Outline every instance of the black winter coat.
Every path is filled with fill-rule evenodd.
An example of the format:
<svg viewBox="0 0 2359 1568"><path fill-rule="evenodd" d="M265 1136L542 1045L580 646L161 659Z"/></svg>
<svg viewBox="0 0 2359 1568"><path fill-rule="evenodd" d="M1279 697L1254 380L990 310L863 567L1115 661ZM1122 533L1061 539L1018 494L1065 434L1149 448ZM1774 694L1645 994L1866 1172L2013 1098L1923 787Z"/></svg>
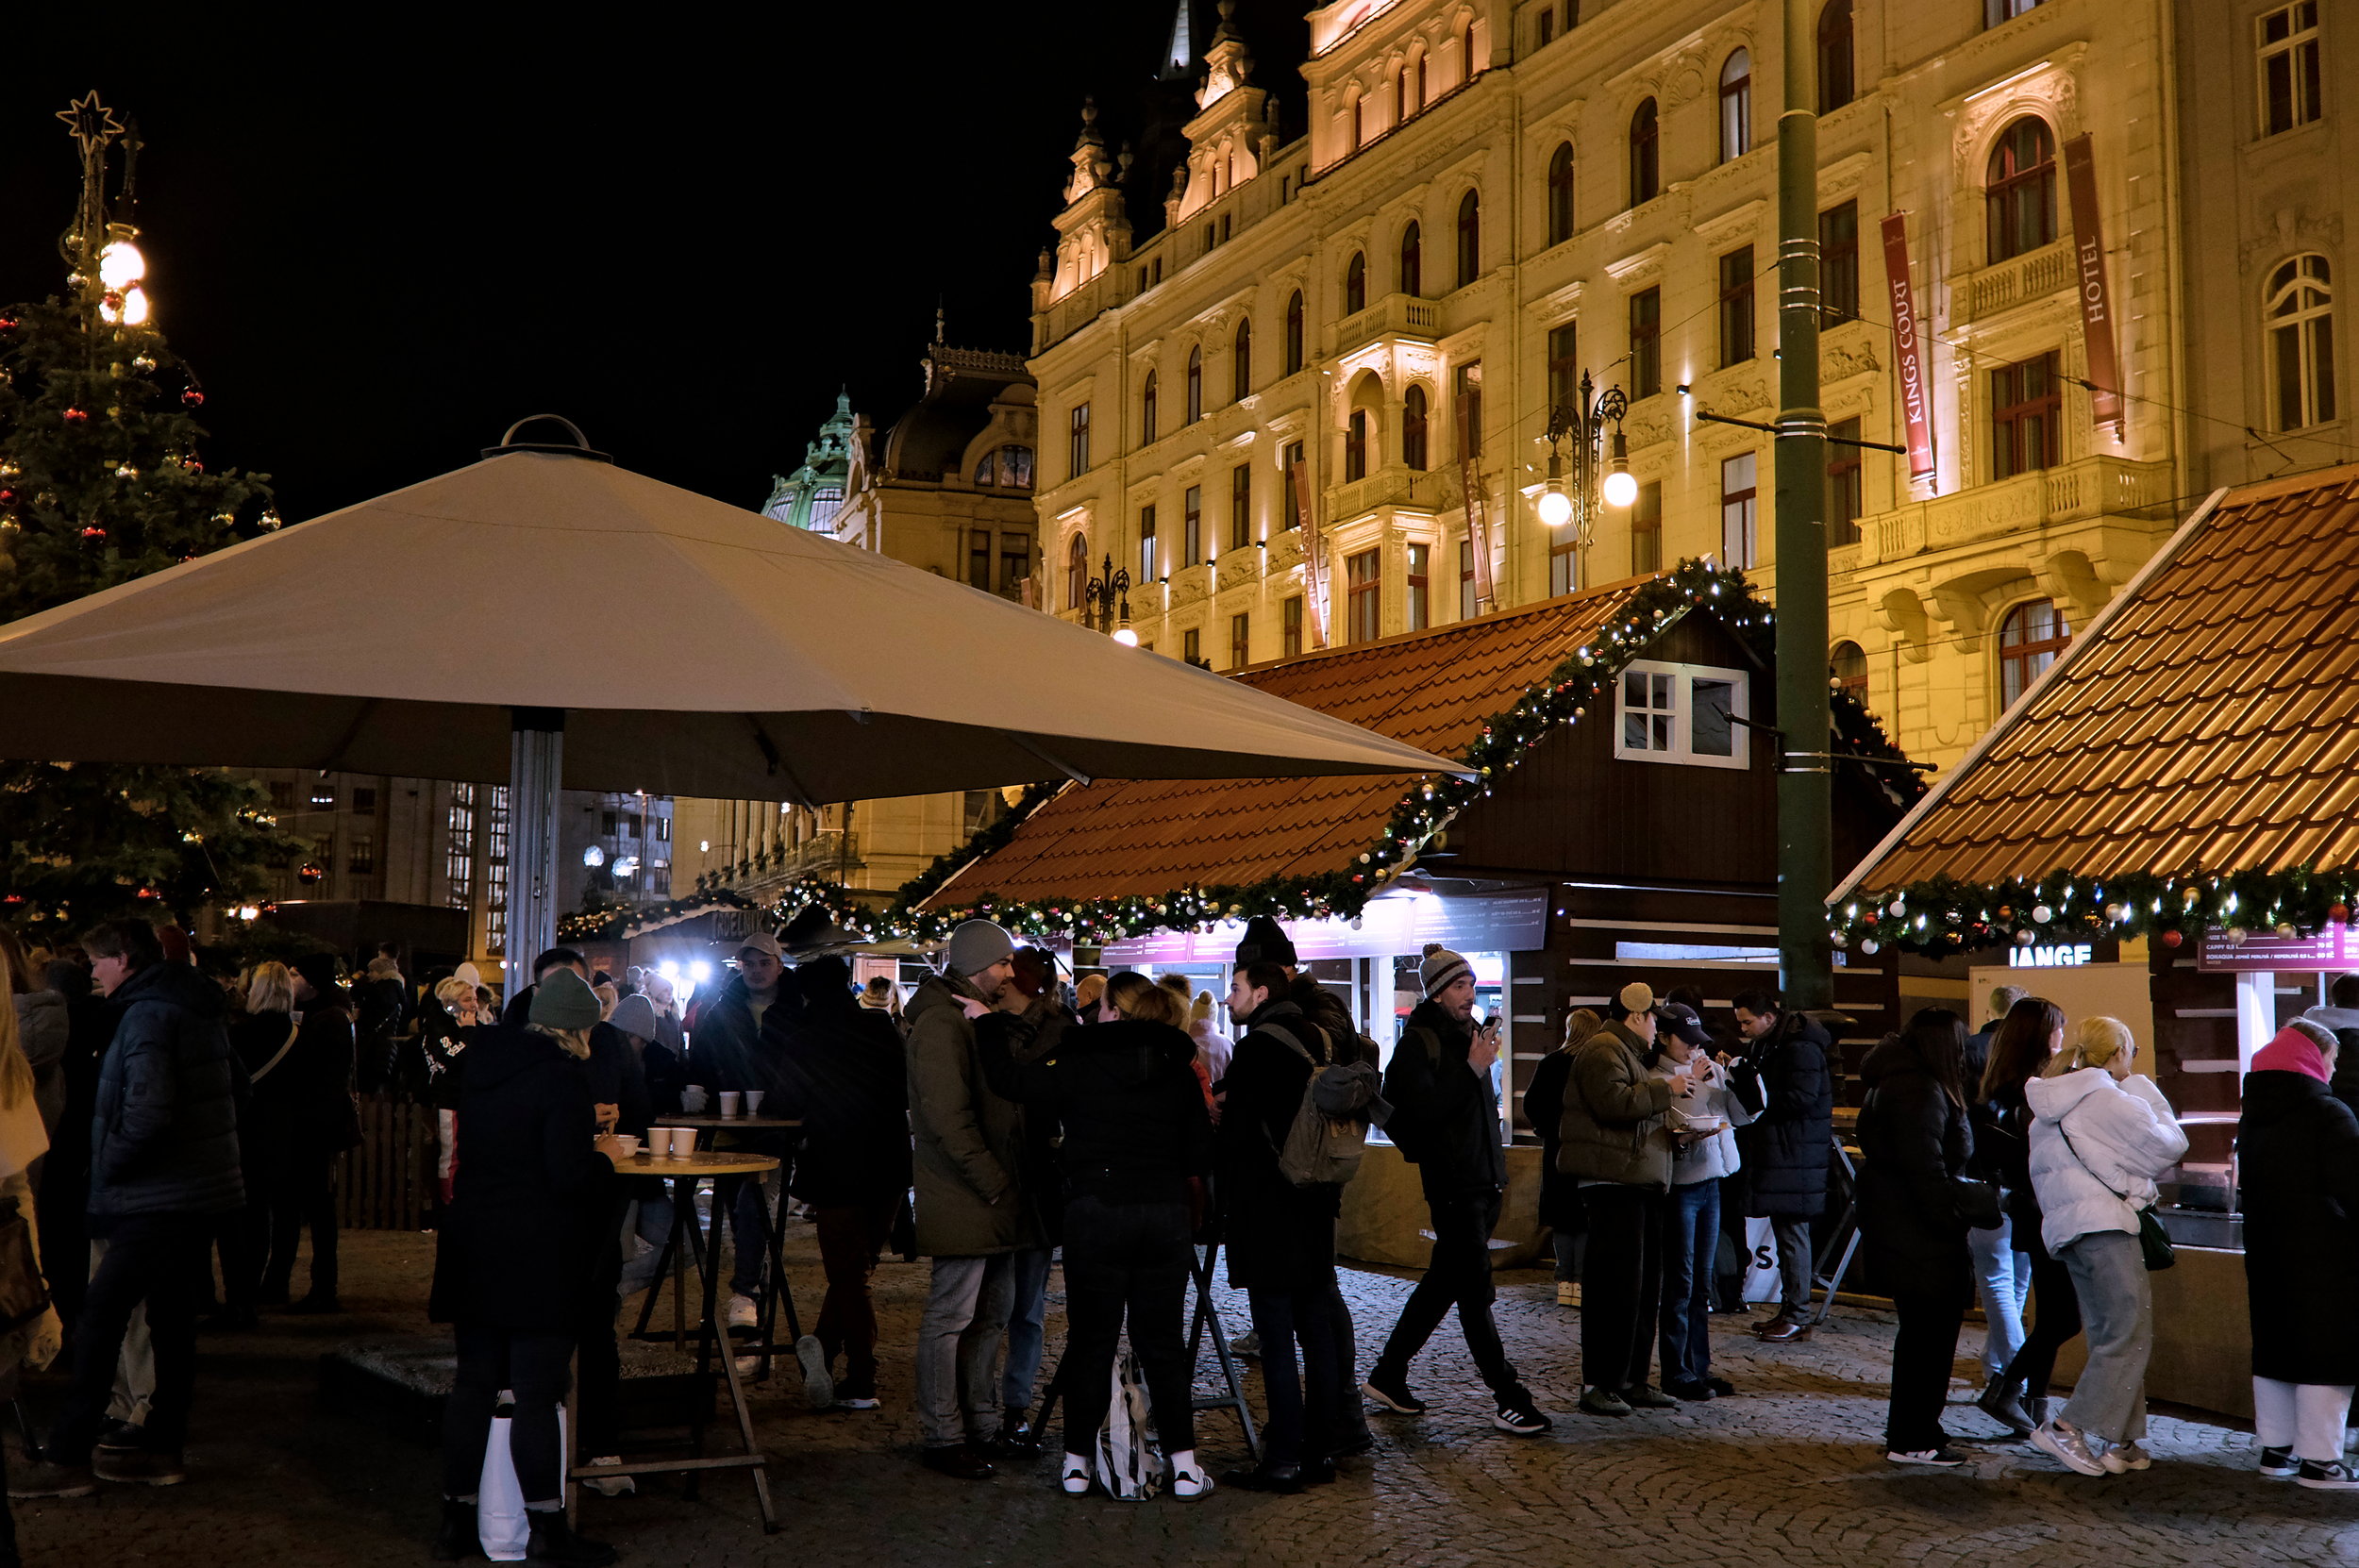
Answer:
<svg viewBox="0 0 2359 1568"><path fill-rule="evenodd" d="M1748 1190L1747 1213L1756 1216L1816 1218L1826 1208L1834 1098L1830 1039L1822 1026L1804 1013L1788 1012L1764 1047L1748 1057L1733 1079L1741 1100L1756 1113L1754 1123L1737 1132Z"/></svg>
<svg viewBox="0 0 2359 1568"><path fill-rule="evenodd" d="M1955 1179L1966 1172L1972 1156L1972 1138L1965 1109L1948 1095L1918 1054L1899 1038L1887 1038L1870 1052L1861 1073L1867 1088L1857 1129L1863 1163L1858 1185L1858 1215L1870 1286L1884 1294L1955 1293L1961 1301L1971 1299L1972 1284L1967 1222L1958 1209Z"/></svg>
<svg viewBox="0 0 2359 1568"><path fill-rule="evenodd" d="M1469 1023L1453 1018L1430 1000L1424 1000L1410 1014L1384 1075L1383 1094L1395 1109L1384 1129L1405 1158L1418 1165L1422 1187L1430 1198L1504 1188L1506 1179L1497 1099L1488 1072L1477 1073L1469 1064L1474 1033Z"/></svg>
<svg viewBox="0 0 2359 1568"><path fill-rule="evenodd" d="M2359 1384L2359 1337L2352 1333L2352 1303L2359 1298L2359 1119L2325 1084L2305 1073L2263 1070L2246 1075L2236 1146L2242 1183L2243 1230L2254 1375L2298 1384Z"/></svg>
<svg viewBox="0 0 2359 1568"><path fill-rule="evenodd" d="M1561 1048L1542 1057L1524 1093L1525 1116L1541 1139L1542 1175L1538 1217L1542 1224L1569 1234L1585 1229L1585 1211L1576 1176L1558 1169L1564 1100L1570 1079L1573 1050Z"/></svg>
<svg viewBox="0 0 2359 1568"><path fill-rule="evenodd" d="M1281 1290L1322 1289L1333 1265L1335 1226L1342 1189L1337 1186L1297 1187L1279 1169L1279 1156L1314 1067L1263 1027L1273 1023L1287 1027L1316 1059L1323 1048L1324 1034L1310 1025L1294 1001L1269 1001L1247 1021L1224 1079L1225 1102L1217 1140L1216 1157L1229 1276L1232 1288Z"/></svg>
<svg viewBox="0 0 2359 1568"><path fill-rule="evenodd" d="M764 1014L763 1033L780 1066L776 1115L804 1122L791 1189L795 1196L821 1208L870 1205L905 1195L912 1182L905 1044L899 1026L883 1011L863 1008L846 988L818 976L808 976L793 1008L783 998ZM649 1046L650 1060L661 1047Z"/></svg>
<svg viewBox="0 0 2359 1568"><path fill-rule="evenodd" d="M452 1203L442 1219L429 1307L432 1321L466 1323L539 1333L572 1333L588 1322L611 1204L612 1166L594 1146L596 1130L589 1078L582 1064L547 1037L507 1026L477 1027L466 1051L459 1121L460 1153ZM611 1293L602 1303L611 1319Z"/></svg>
<svg viewBox="0 0 2359 1568"><path fill-rule="evenodd" d="M298 1036L289 1013L275 1010L242 1014L228 1026L233 1047L249 1080L250 1093L239 1127L242 1165L251 1195L259 1184L277 1180L291 1174L293 1118L281 1080L300 1047L290 1043L291 1031Z"/></svg>
<svg viewBox="0 0 2359 1568"><path fill-rule="evenodd" d="M1068 1195L1087 1194L1120 1203L1181 1203L1187 1201L1189 1178L1210 1175L1213 1130L1195 1064L1194 1040L1176 1027L1142 1020L1125 1019L1066 1028L1049 1052L1025 1063L1014 1059L1002 1034L978 1032L978 1044L988 1081L1038 1113L1037 1123L1062 1131L1060 1161Z"/></svg>
<svg viewBox="0 0 2359 1568"><path fill-rule="evenodd" d="M718 994L699 1010L690 1048L689 1081L706 1086L712 1092L758 1090L773 1095L781 1089L777 1050L764 1043L761 1025L753 1014L748 989L742 975L733 974ZM779 1007L795 1007L794 977L782 975L777 998L763 1015Z"/></svg>
<svg viewBox="0 0 2359 1568"><path fill-rule="evenodd" d="M108 1222L123 1216L153 1213L216 1214L238 1209L244 1201L237 1129L247 1090L246 1075L231 1049L226 1026L226 1004L219 988L187 965L161 961L134 972L109 998L120 1008L112 1040L100 1062L91 1130L91 1175L88 1205L92 1235L105 1235Z"/></svg>
<svg viewBox="0 0 2359 1568"><path fill-rule="evenodd" d="M360 1144L360 1137L356 1099L356 1039L348 998L342 988L332 988L301 1003L301 1026L293 1049L261 1087L284 1119L289 1158L300 1160L323 1160Z"/></svg>

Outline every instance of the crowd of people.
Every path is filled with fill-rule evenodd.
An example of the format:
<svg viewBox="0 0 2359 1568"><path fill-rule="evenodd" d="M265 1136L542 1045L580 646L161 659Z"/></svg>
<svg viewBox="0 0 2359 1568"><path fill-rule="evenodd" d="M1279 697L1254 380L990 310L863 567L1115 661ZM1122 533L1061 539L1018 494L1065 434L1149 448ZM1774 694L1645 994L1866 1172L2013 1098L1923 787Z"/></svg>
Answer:
<svg viewBox="0 0 2359 1568"><path fill-rule="evenodd" d="M728 1326L760 1323L779 1204L798 1205L815 1228L827 1293L796 1364L814 1407L881 1408L873 1274L889 1250L931 1260L911 1388L928 1469L966 1480L1047 1449L1039 1409L1062 1399L1058 1485L1077 1496L1113 1483L1102 1443L1126 1335L1164 1461L1147 1484L1193 1499L1223 1486L1291 1494L1375 1445L1368 1415L1421 1415L1412 1366L1453 1309L1503 1434L1551 1430L1494 1321L1491 1244L1507 1187L1497 1020L1479 1020L1470 961L1436 944L1422 956L1416 1001L1386 1053L1307 972L1277 922L1249 924L1224 1000L1129 971L1066 983L1053 956L982 920L961 925L915 993L856 979L823 919L745 940L723 984L684 1010L661 975L597 973L577 951L552 948L504 1002L466 965L414 993L388 952L346 980L328 954L209 978L178 932L124 920L32 952L0 930L11 1006L0 1026L0 1376L64 1354L72 1372L49 1434L8 1470L9 1496L50 1497L183 1479L200 1321L251 1328L263 1309L337 1311L335 1162L360 1140L356 1095L365 1084L413 1093L436 1118L437 1259L428 1310L455 1335L439 1558L477 1554L478 1481L496 1402L512 1399L511 1452L536 1560L602 1564L614 1553L566 1526L559 1408L578 1383L578 1444L608 1495L630 1491L619 1433L618 1311L656 1278L679 1214L654 1179L620 1171L635 1140L711 1094L760 1095L778 1123L731 1136L778 1167L711 1219L732 1237ZM2145 1375L2154 1335L2150 1271L2169 1261L2155 1205L2187 1142L2125 1025L2003 987L1982 1031L1949 1009L1922 1009L1861 1060L1856 1207L1867 1286L1896 1310L1884 1450L1894 1463L1951 1468L1966 1458L1943 1425L1963 1322L1979 1296L1985 1323L1979 1410L2077 1474L2147 1470ZM1560 1301L1581 1309L1581 1413L1610 1420L1736 1393L1712 1363L1711 1316L1748 1312L1742 1273L1775 1269L1776 1311L1751 1325L1765 1346L1806 1341L1825 1315L1813 1225L1828 1209L1841 1065L1823 1024L1765 991L1739 993L1716 1039L1698 995L1631 983L1572 1017L1523 1096L1543 1150L1542 1219L1555 1233ZM2252 1059L2238 1135L2261 1474L2323 1489L2359 1486L2342 1449L2359 1358L2343 1328L2359 1260L2359 976ZM1417 1168L1433 1243L1428 1265L1365 1371L1336 1269L1341 1197L1374 1126ZM1187 1305L1202 1245L1215 1241L1249 1308L1266 1411L1260 1460L1215 1478L1197 1457ZM1044 1386L1047 1283L1062 1255L1066 1353ZM2049 1393L2058 1349L2078 1335L2087 1359L2066 1400ZM309 1292L291 1292L304 1232L310 1234Z"/></svg>

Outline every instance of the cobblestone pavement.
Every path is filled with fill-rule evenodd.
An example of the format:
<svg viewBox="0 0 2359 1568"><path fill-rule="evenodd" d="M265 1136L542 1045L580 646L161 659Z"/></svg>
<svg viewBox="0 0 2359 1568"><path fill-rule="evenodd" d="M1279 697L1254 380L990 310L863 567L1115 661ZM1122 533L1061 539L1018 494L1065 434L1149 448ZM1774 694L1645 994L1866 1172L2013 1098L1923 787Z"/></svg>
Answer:
<svg viewBox="0 0 2359 1568"><path fill-rule="evenodd" d="M1876 1565L2330 1563L2359 1558L2359 1499L2258 1480L2247 1434L2179 1418L2153 1421L2151 1472L2093 1480L2072 1476L2027 1446L1992 1443L1961 1473L1909 1471L1883 1462L1879 1441L1891 1328L1871 1314L1843 1311L1807 1345L1762 1348L1731 1319L1715 1320L1717 1364L1739 1396L1613 1422L1576 1413L1579 1312L1559 1307L1543 1274L1501 1275L1499 1312L1509 1349L1558 1426L1529 1441L1497 1433L1452 1318L1413 1368L1414 1384L1433 1407L1422 1419L1377 1416L1380 1445L1335 1484L1291 1499L1224 1492L1200 1501L1129 1505L1061 1496L1046 1460L964 1484L919 1469L908 1353L927 1271L893 1261L878 1276L886 1342L882 1411L809 1413L787 1388L756 1392L757 1413L786 1528L765 1539L742 1477L714 1477L692 1503L667 1479L627 1500L585 1499L584 1531L616 1543L634 1565L1179 1563L1477 1565L1732 1563ZM370 1565L424 1561L438 1477L433 1451L318 1399L317 1355L346 1340L423 1332L430 1236L361 1232L345 1237L345 1318L269 1318L260 1332L207 1339L191 1484L162 1491L108 1488L95 1499L16 1505L27 1561L36 1564ZM1408 1290L1407 1276L1347 1272L1364 1368ZM790 1230L791 1272L810 1313L820 1283L809 1226ZM1208 1415L1202 1449L1216 1467L1243 1459L1233 1420ZM44 1421L58 1397L53 1377L31 1382L26 1401ZM1965 1437L1993 1430L1971 1408L1955 1409L1950 1426ZM1050 1365L1062 1318L1052 1277ZM1225 1317L1242 1325L1242 1301L1221 1293Z"/></svg>

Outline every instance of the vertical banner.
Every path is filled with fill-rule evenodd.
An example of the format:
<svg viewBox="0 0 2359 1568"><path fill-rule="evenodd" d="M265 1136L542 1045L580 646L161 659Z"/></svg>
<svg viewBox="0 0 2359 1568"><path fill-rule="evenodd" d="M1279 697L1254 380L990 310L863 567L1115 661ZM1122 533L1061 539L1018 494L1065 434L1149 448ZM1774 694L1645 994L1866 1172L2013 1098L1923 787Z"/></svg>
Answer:
<svg viewBox="0 0 2359 1568"><path fill-rule="evenodd" d="M1328 604L1324 546L1315 521L1306 460L1298 459L1292 465L1295 492L1305 557L1307 589L1313 613L1313 648L1320 649L1327 647Z"/></svg>
<svg viewBox="0 0 2359 1568"><path fill-rule="evenodd" d="M2091 139L2086 132L2064 143L2065 171L2075 241L2079 297L2095 425L2122 434L2123 412L2114 321L2105 269Z"/></svg>
<svg viewBox="0 0 2359 1568"><path fill-rule="evenodd" d="M1882 225L1889 299L1896 342L1896 362L1906 425L1911 480L1931 480L1935 468L1930 409L1930 389L1910 279L1905 214L1895 212L1884 217Z"/></svg>
<svg viewBox="0 0 2359 1568"><path fill-rule="evenodd" d="M1458 442L1463 498L1473 561L1476 605L1478 614L1494 604L1491 549L1484 499L1471 450L1473 445L1468 401L1462 397L1457 408Z"/></svg>

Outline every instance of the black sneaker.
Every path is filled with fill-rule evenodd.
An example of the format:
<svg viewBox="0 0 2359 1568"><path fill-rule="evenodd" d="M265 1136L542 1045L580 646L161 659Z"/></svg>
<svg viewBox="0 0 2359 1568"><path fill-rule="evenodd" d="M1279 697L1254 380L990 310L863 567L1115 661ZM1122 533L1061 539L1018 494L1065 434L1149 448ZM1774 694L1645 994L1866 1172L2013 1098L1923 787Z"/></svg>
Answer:
<svg viewBox="0 0 2359 1568"><path fill-rule="evenodd" d="M1705 1385L1715 1397L1727 1397L1734 1395L1736 1392L1732 1384L1726 1379L1715 1376L1709 1376L1703 1379Z"/></svg>
<svg viewBox="0 0 2359 1568"><path fill-rule="evenodd" d="M1662 1384L1662 1392L1681 1400L1694 1402L1707 1401L1715 1397L1715 1392L1703 1379L1671 1379Z"/></svg>
<svg viewBox="0 0 2359 1568"><path fill-rule="evenodd" d="M1499 1405L1493 1418L1494 1427L1519 1436L1537 1436L1552 1429L1552 1422L1549 1417L1534 1409L1528 1400Z"/></svg>
<svg viewBox="0 0 2359 1568"><path fill-rule="evenodd" d="M2359 1473L2337 1461L2305 1460L2300 1461L2296 1478L2298 1486L2324 1490L2345 1490L2359 1489Z"/></svg>
<svg viewBox="0 0 2359 1568"><path fill-rule="evenodd" d="M952 1477L963 1479L989 1479L995 1473L993 1465L967 1443L922 1449L920 1460L925 1467Z"/></svg>
<svg viewBox="0 0 2359 1568"><path fill-rule="evenodd" d="M2295 1478L2301 1465L2294 1459L2290 1445L2266 1448L2261 1451L2258 1472L2263 1478L2279 1479Z"/></svg>
<svg viewBox="0 0 2359 1568"><path fill-rule="evenodd" d="M1378 1370L1363 1385L1363 1391L1368 1398L1381 1408L1395 1413L1409 1415L1421 1415L1427 1411L1428 1406L1410 1392L1403 1376L1389 1375Z"/></svg>

